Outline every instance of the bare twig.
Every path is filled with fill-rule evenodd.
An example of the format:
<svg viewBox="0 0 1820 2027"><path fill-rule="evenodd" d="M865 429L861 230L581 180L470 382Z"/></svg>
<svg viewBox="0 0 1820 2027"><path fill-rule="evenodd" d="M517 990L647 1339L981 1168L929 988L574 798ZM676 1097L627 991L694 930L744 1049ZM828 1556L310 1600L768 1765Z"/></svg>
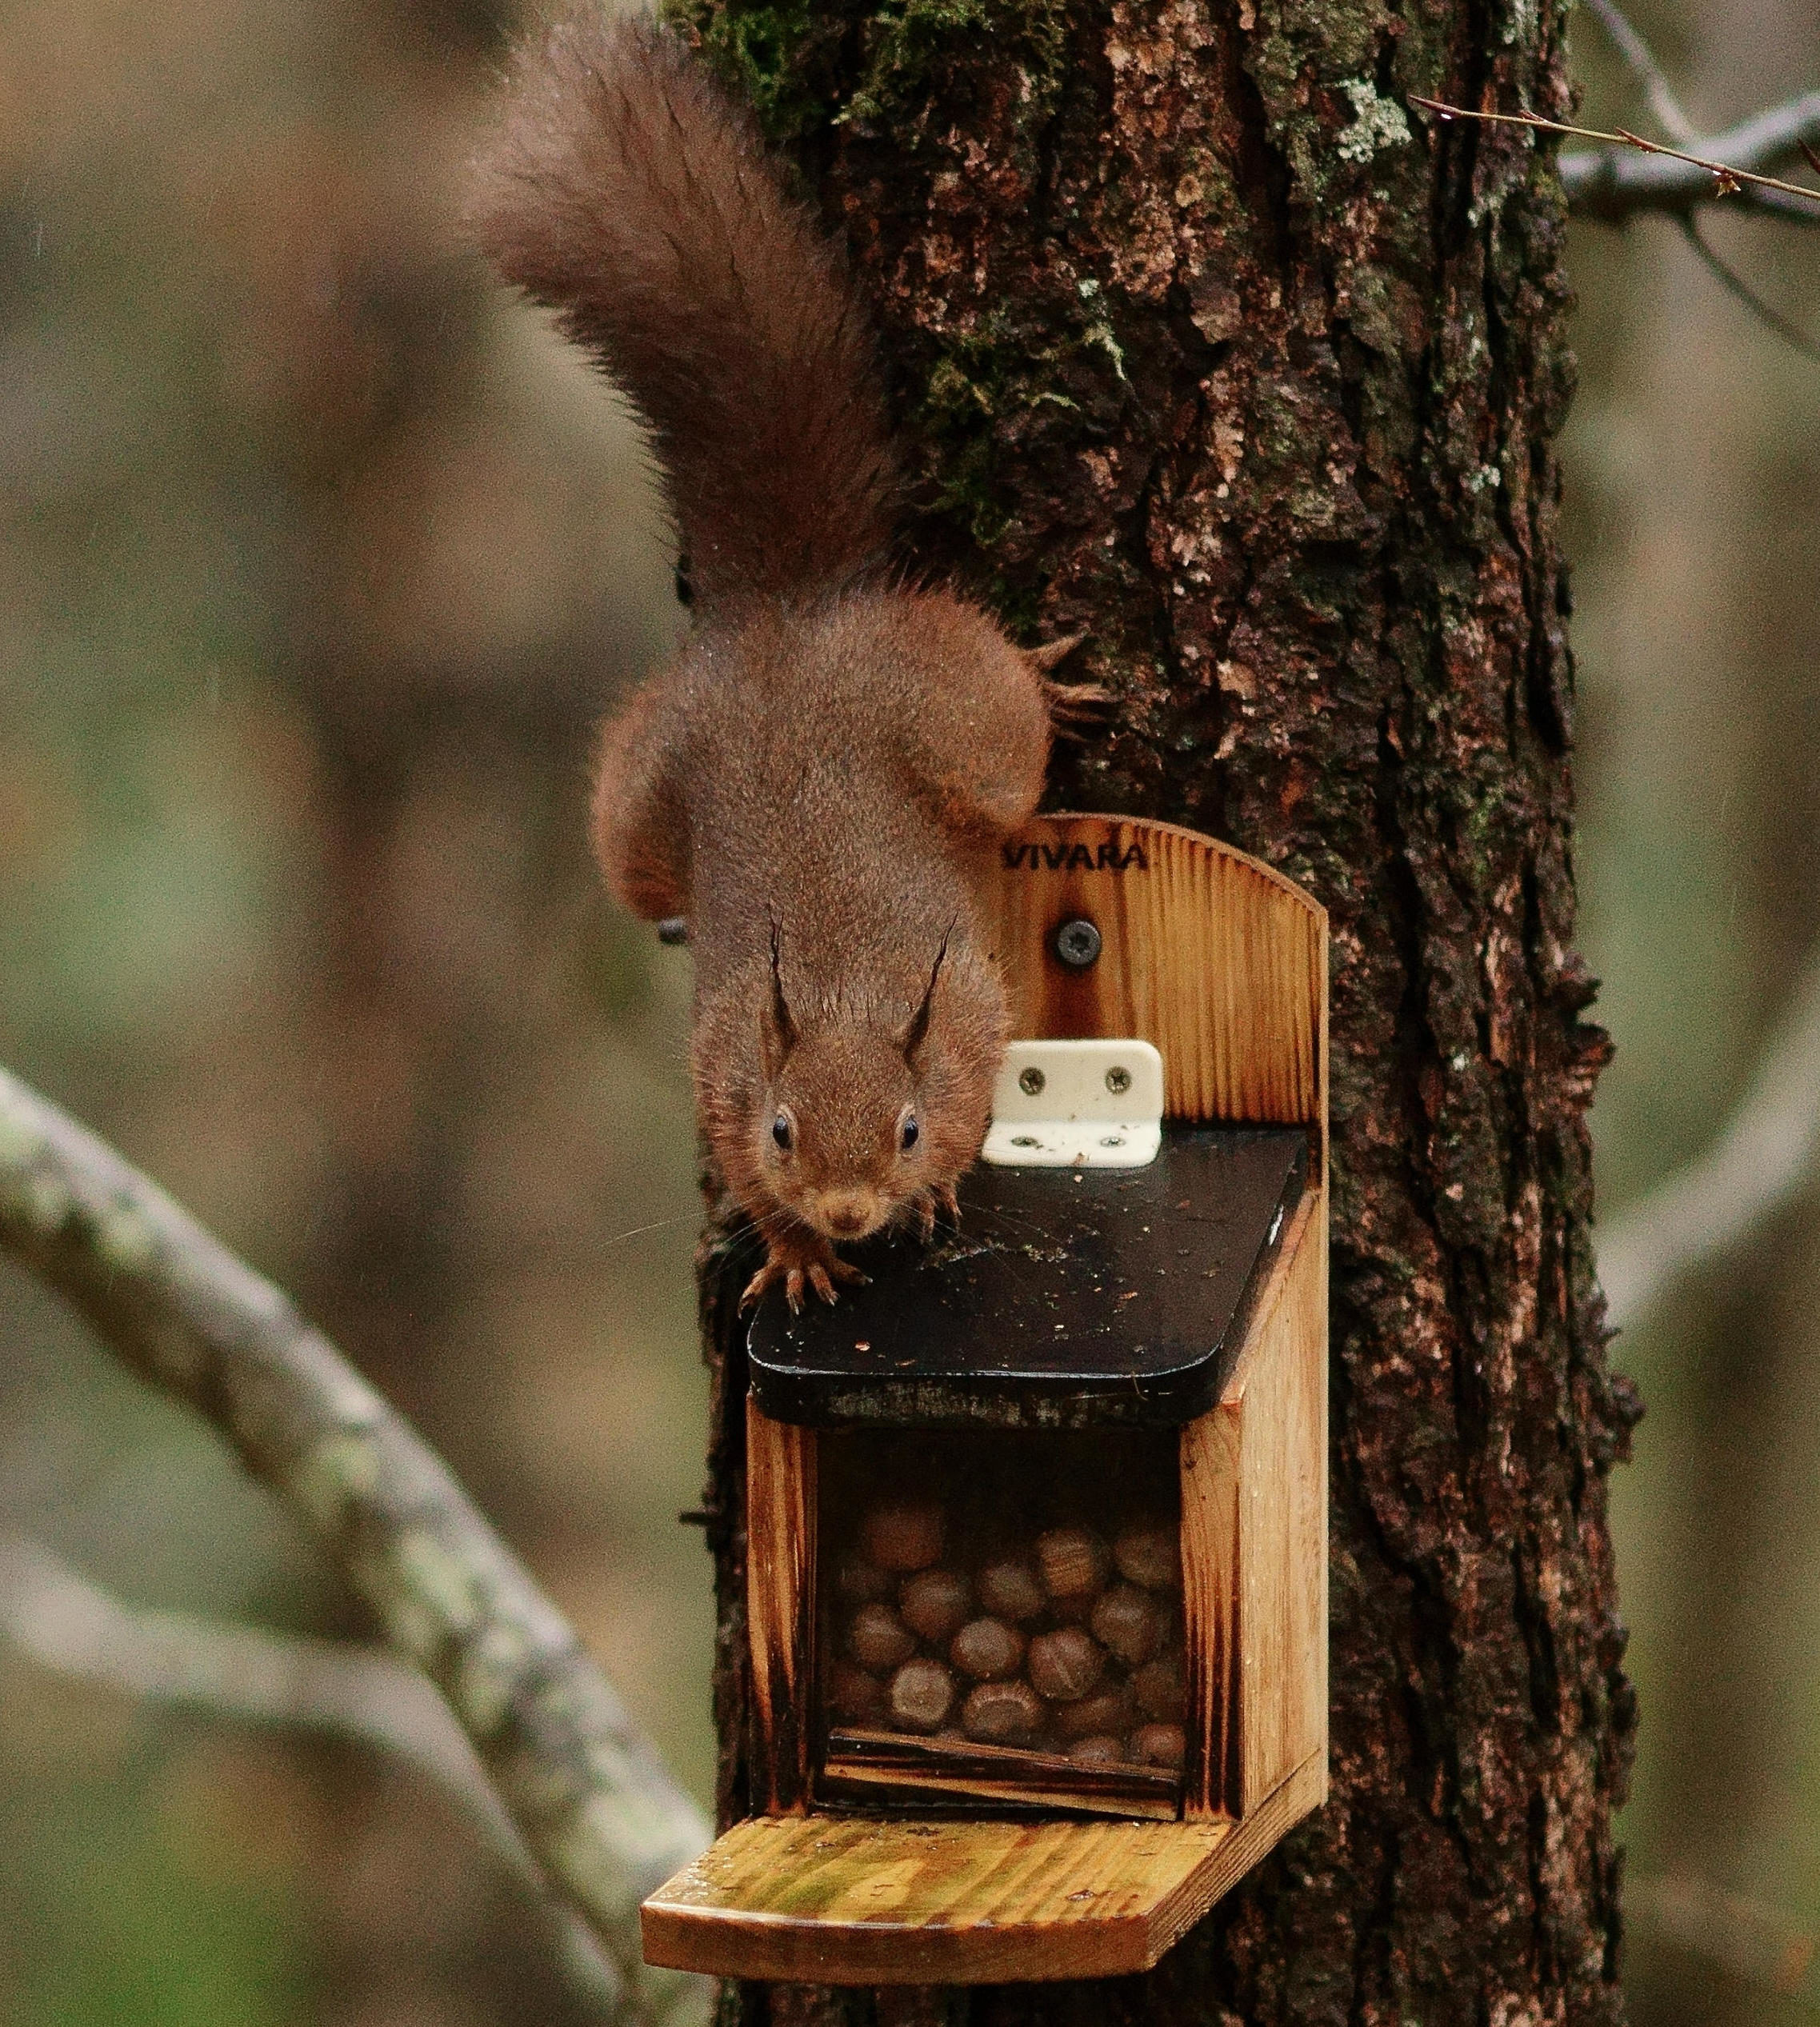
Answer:
<svg viewBox="0 0 1820 2027"><path fill-rule="evenodd" d="M1616 224L1646 211L1682 216L1698 206L1724 198L1738 206L1820 226L1820 191L1766 175L1762 165L1797 154L1803 142L1820 139L1820 93L1812 93L1763 113L1702 142L1700 153L1652 142L1626 130L1594 130L1522 113L1486 113L1411 94L1410 102L1444 119L1461 118L1599 142L1602 147L1563 155L1559 170L1572 214Z"/></svg>
<svg viewBox="0 0 1820 2027"><path fill-rule="evenodd" d="M1613 0L1588 0L1589 5L1643 90L1654 117L1674 143L1696 154L1726 152L1722 147L1709 147L1685 112L1646 40ZM1698 208L1690 206L1678 214L1678 222L1699 261L1728 292L1780 338L1810 358L1820 359L1820 346L1774 308L1713 246L1702 233ZM1806 206L1774 191L1754 191L1741 186L1738 194L1753 202L1753 208L1793 209L1806 217ZM1820 157L1807 138L1798 135L1796 146L1811 168L1820 173ZM1606 163L1605 155L1574 155L1563 163L1564 177L1572 164Z"/></svg>
<svg viewBox="0 0 1820 2027"><path fill-rule="evenodd" d="M609 2021L618 2013L622 1981L590 1929L567 1903L554 1897L441 1696L418 1670L378 1650L126 1605L81 1576L41 1545L17 1536L0 1535L0 1633L45 1669L113 1689L141 1701L191 1709L216 1719L310 1729L363 1743L414 1767L443 1792L530 1896L547 1923L569 1989L586 2011Z"/></svg>
<svg viewBox="0 0 1820 2027"><path fill-rule="evenodd" d="M1588 0L1589 7L1641 84L1653 114L1672 141L1684 147L1696 148L1701 142L1698 130L1686 115L1647 43L1613 0Z"/></svg>
<svg viewBox="0 0 1820 2027"><path fill-rule="evenodd" d="M1598 1260L1610 1321L1619 1326L1634 1323L1687 1272L1728 1249L1793 1197L1811 1174L1820 1149L1820 947L1808 958L1790 1006L1736 1111L1706 1153L1647 1192L1614 1221L1599 1241Z"/></svg>
<svg viewBox="0 0 1820 2027"><path fill-rule="evenodd" d="M445 1694L519 1831L554 1884L589 1917L624 1981L634 2017L654 2020L697 2000L702 1981L643 1969L638 1938L639 1899L706 1844L708 1828L696 1805L673 1781L564 1620L496 1537L436 1454L285 1298L105 1144L5 1072L0 1070L0 1246L71 1300L123 1361L208 1418L235 1446L251 1473L279 1493L376 1613L392 1648L422 1668Z"/></svg>
<svg viewBox="0 0 1820 2027"><path fill-rule="evenodd" d="M1557 122L1530 114L1491 112L1462 108L1412 93L1410 102L1446 119L1466 118L1489 124L1514 126L1624 147L1691 168L1706 180L1698 187L1707 198L1734 196L1742 185L1778 192L1820 205L1820 191L1762 174L1741 162L1723 162L1650 140L1628 130L1598 130ZM1753 130L1778 122L1775 143L1767 146L1761 138L1753 145L1731 136L1716 137L1706 145L1730 154L1758 154L1770 158L1794 151L1810 130L1820 133L1820 93L1747 123ZM1733 136L1742 137L1746 129L1733 130ZM1793 126L1787 124L1791 114L1798 116Z"/></svg>

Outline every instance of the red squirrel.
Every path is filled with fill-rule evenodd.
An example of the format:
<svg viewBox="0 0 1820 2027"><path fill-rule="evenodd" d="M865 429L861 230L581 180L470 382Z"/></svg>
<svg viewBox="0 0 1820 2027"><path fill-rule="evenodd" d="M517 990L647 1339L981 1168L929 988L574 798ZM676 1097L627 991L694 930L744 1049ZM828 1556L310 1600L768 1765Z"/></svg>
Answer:
<svg viewBox="0 0 1820 2027"><path fill-rule="evenodd" d="M1023 650L984 611L948 589L909 585L889 566L898 474L869 329L833 246L786 189L750 121L673 34L641 18L610 18L593 4L548 27L517 55L497 133L481 159L471 218L483 250L634 401L662 474L693 595L693 630L677 655L604 730L593 803L593 845L614 894L646 919L685 917L696 969L690 1062L699 1121L718 1178L762 1235L767 1251L741 1306L780 1283L790 1307L866 1277L833 1249L894 1224L915 1224L926 1242L981 1148L1008 1019L982 893L1000 842L1037 807L1057 711L1086 692L1051 684L1048 671L1074 643Z"/></svg>

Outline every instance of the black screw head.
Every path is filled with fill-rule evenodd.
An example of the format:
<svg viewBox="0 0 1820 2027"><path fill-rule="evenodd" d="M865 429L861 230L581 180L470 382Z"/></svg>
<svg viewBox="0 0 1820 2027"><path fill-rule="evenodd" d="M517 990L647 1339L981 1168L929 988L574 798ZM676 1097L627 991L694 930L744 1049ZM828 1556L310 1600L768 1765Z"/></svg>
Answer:
<svg viewBox="0 0 1820 2027"><path fill-rule="evenodd" d="M668 946L678 946L686 944L689 939L686 918L678 917L662 919L657 925L657 933L660 943Z"/></svg>
<svg viewBox="0 0 1820 2027"><path fill-rule="evenodd" d="M1056 932L1054 942L1055 955L1064 966L1074 970L1084 970L1094 965L1102 951L1102 938L1096 925L1086 918L1076 918L1064 922Z"/></svg>
<svg viewBox="0 0 1820 2027"><path fill-rule="evenodd" d="M1040 1068L1032 1065L1026 1068L1019 1073L1018 1082L1020 1089L1026 1095L1034 1096L1041 1093L1046 1084L1046 1076Z"/></svg>

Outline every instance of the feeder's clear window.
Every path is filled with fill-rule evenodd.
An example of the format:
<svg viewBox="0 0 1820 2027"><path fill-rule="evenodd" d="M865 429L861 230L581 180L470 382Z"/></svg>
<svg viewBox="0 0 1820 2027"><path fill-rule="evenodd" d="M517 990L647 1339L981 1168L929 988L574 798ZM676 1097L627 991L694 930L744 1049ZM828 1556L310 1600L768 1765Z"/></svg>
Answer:
<svg viewBox="0 0 1820 2027"><path fill-rule="evenodd" d="M1186 1699L1177 1437L1174 1430L1106 1430L1079 1434L854 1431L825 1438L822 1459L820 1683L826 1733L833 1742L886 1733L954 1746L1012 1749L1043 1760L1179 1774L1184 1761Z"/></svg>

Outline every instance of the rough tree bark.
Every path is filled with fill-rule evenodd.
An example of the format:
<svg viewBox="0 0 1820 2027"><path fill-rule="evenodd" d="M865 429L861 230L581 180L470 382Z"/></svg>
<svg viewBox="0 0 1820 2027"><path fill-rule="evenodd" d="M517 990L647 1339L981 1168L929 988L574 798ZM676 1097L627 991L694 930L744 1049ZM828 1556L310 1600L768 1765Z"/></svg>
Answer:
<svg viewBox="0 0 1820 2027"><path fill-rule="evenodd" d="M1334 937L1333 1799L1149 1978L1126 1983L874 1997L750 1987L727 1995L728 2022L1357 2022L1512 2027L1619 2020L1617 1805L1634 1729L1606 1524L1606 1481L1636 1410L1609 1370L1590 1249L1586 1102L1606 1047L1572 942L1570 670L1553 438L1570 392L1559 186L1527 134L1410 127L1406 92L1562 116L1568 105L1558 0L898 0L871 9L820 0L676 0L709 54L750 94L847 239L876 307L918 479L914 562L959 573L1033 636L1087 629L1090 672L1117 692L1110 726L1058 766L1054 802L1178 819L1232 840L1308 885L1331 911ZM711 1253L702 1285L722 1400L710 1489L722 1609L722 1812L742 1812L739 1386Z"/></svg>

